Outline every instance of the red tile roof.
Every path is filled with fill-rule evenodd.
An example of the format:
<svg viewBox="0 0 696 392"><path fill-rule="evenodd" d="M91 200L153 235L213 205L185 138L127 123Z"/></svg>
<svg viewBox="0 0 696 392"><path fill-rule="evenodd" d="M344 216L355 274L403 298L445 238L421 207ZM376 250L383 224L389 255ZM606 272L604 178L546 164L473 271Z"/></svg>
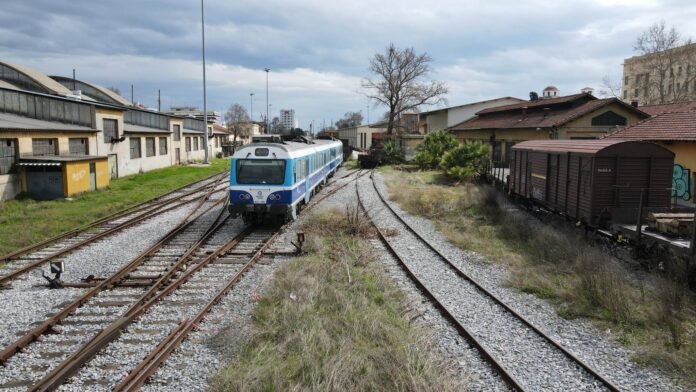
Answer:
<svg viewBox="0 0 696 392"><path fill-rule="evenodd" d="M602 139L598 140L535 140L518 143L513 146L513 150L539 151L552 152L570 152L594 154L603 149L612 145L624 142L626 140L614 139Z"/></svg>
<svg viewBox="0 0 696 392"><path fill-rule="evenodd" d="M523 115L520 110L497 113L484 114L465 121L450 128L451 130L492 129L531 128L549 128L553 126L560 126L576 118L601 108L612 103L617 103L629 108L631 106L626 104L615 98L603 99L594 99L572 108L564 107L560 109L551 107L548 113L536 110ZM648 115L637 110L646 118ZM576 98L585 94L575 95ZM549 99L543 101L551 101L556 99Z"/></svg>
<svg viewBox="0 0 696 392"><path fill-rule="evenodd" d="M503 112L517 109L521 109L525 107L530 108L543 106L543 107L566 103L572 102L583 98L593 100L598 99L588 93L577 94L553 98L543 98L533 101L524 101L519 103L483 109L475 114L485 114L499 112Z"/></svg>
<svg viewBox="0 0 696 392"><path fill-rule="evenodd" d="M681 102L668 104L648 105L643 106L639 107L639 109L653 116L670 112L683 112L692 110L696 110L696 101L688 101L686 102Z"/></svg>
<svg viewBox="0 0 696 392"><path fill-rule="evenodd" d="M670 140L675 141L696 141L696 109L691 111L675 112L671 112L660 114L609 135L605 138L618 139L616 138L653 141L666 141Z"/></svg>

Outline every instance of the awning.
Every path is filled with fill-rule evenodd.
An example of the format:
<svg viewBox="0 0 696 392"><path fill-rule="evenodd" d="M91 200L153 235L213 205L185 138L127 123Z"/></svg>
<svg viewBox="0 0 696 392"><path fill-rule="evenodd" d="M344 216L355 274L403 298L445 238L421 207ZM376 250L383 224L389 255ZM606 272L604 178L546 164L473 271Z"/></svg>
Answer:
<svg viewBox="0 0 696 392"><path fill-rule="evenodd" d="M21 162L16 165L20 166L59 166L63 165L59 162Z"/></svg>

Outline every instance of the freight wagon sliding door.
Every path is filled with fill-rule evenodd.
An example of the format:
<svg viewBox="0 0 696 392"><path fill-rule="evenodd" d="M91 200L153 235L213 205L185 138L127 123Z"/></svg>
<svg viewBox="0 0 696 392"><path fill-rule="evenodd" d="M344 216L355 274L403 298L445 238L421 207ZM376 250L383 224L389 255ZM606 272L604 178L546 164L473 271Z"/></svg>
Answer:
<svg viewBox="0 0 696 392"><path fill-rule="evenodd" d="M547 205L551 206L555 210L557 210L559 185L558 181L559 159L559 155L556 154L548 156L548 162L546 195L546 199Z"/></svg>
<svg viewBox="0 0 696 392"><path fill-rule="evenodd" d="M530 193L531 198L542 202L546 201L546 190L548 157L547 153L533 152L529 154L529 163L531 167L530 184Z"/></svg>
<svg viewBox="0 0 696 392"><path fill-rule="evenodd" d="M650 159L646 158L622 158L619 163L617 179L617 185L619 190L618 203L621 208L638 208L642 189L648 189L650 169L649 171Z"/></svg>
<svg viewBox="0 0 696 392"><path fill-rule="evenodd" d="M592 206L592 212L593 220L592 224L599 224L601 219L610 219L613 208L617 206L617 195L619 191L615 185L617 184L617 173L616 169L617 163L621 158L613 157L602 158L598 157L595 161L595 171L594 190Z"/></svg>

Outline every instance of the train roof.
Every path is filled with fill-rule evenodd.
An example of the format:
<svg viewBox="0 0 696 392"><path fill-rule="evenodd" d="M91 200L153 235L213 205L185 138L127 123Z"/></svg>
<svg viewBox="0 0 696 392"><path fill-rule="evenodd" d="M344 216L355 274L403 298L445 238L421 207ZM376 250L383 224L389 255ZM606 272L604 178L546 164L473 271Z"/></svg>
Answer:
<svg viewBox="0 0 696 392"><path fill-rule="evenodd" d="M307 150L322 149L333 145L336 146L342 146L341 142L337 140L315 139L310 143L290 141L286 141L281 143L275 142L255 142L245 145L239 149L237 151L234 155L236 157L244 157L248 150L260 147L265 147L283 151L287 153L289 157L301 156L303 151Z"/></svg>

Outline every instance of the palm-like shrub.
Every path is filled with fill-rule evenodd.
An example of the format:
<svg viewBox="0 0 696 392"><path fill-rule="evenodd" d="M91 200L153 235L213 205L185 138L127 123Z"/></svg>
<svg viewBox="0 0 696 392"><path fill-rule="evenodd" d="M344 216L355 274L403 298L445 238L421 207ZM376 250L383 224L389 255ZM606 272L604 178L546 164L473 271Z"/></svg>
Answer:
<svg viewBox="0 0 696 392"><path fill-rule="evenodd" d="M405 153L403 149L399 146L398 146L396 142L392 140L387 140L389 141L384 142L381 153L381 164L391 165L392 164L403 163L405 160Z"/></svg>
<svg viewBox="0 0 696 392"><path fill-rule="evenodd" d="M486 166L489 159L490 149L488 145L481 143L471 143L467 142L456 147L445 153L441 160L440 167L447 175L461 181L467 181L480 176L485 173Z"/></svg>
<svg viewBox="0 0 696 392"><path fill-rule="evenodd" d="M460 144L452 134L446 131L436 131L428 134L422 143L416 147L416 154L413 161L422 168L427 168L431 169L436 168L440 165L441 160L445 153L456 147Z"/></svg>

